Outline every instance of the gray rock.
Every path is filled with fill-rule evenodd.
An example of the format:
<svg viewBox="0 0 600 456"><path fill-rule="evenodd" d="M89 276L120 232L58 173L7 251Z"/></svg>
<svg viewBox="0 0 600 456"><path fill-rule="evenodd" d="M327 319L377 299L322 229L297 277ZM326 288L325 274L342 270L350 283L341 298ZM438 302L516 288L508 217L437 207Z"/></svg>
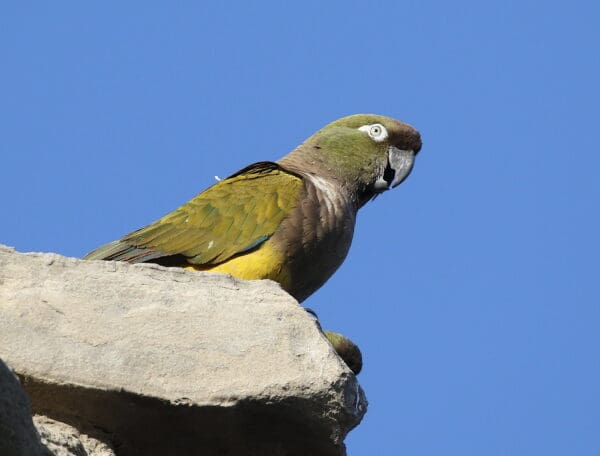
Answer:
<svg viewBox="0 0 600 456"><path fill-rule="evenodd" d="M32 421L30 403L25 393L22 389L16 376L6 364L0 358L0 456L40 456L45 454L38 434Z"/></svg>
<svg viewBox="0 0 600 456"><path fill-rule="evenodd" d="M115 456L115 452L107 444L80 432L76 428L41 415L35 415L33 418L34 423L40 435L42 442L46 447L49 455L56 456ZM106 440L110 436L104 436Z"/></svg>
<svg viewBox="0 0 600 456"><path fill-rule="evenodd" d="M81 433L75 428L40 415L32 416L30 401L20 385L17 377L13 371L0 359L0 456L116 456L111 448L104 443Z"/></svg>
<svg viewBox="0 0 600 456"><path fill-rule="evenodd" d="M226 455L345 455L343 437L359 423L366 410L366 399L355 377L341 361L306 312L273 281L240 281L228 276L151 265L79 260L52 254L19 254L4 247L0 252L0 355L14 367L28 392L35 412L60 420L95 438L100 431L111 435L111 444L119 455L221 454Z"/></svg>

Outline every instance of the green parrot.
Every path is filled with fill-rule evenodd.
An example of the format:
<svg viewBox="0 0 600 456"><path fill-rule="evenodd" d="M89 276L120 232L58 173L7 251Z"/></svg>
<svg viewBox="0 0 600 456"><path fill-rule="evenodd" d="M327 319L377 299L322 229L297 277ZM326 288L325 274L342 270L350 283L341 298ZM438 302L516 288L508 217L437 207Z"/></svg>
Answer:
<svg viewBox="0 0 600 456"><path fill-rule="evenodd" d="M275 162L258 162L213 185L179 208L151 224L93 251L83 258L93 260L112 260L132 262L150 262L196 270L226 273L244 280L270 279L280 283L285 290L301 302L325 283L345 259L351 244L357 211L366 203L385 191L400 184L411 172L415 157L421 147L420 135L413 127L391 118L377 115L360 114L342 118L324 127L286 156ZM362 369L362 358L359 348L350 340L338 333L324 331L325 335L340 356L356 374Z"/></svg>
<svg viewBox="0 0 600 456"><path fill-rule="evenodd" d="M226 273L242 279L272 279L301 303L324 284L346 258L352 239L357 211L376 196L400 184L411 172L415 157L421 147L420 135L413 127L394 119L377 115L359 114L342 118L325 126L287 155L275 162L264 161L253 164L208 188L177 209L149 225L95 250L83 258L93 260L114 260L132 262L149 262L198 270Z"/></svg>

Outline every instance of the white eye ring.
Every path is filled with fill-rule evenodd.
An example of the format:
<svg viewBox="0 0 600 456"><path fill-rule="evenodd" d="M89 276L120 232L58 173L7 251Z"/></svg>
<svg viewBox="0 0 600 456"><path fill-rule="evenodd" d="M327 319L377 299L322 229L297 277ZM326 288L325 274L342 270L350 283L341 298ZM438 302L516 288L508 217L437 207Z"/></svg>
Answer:
<svg viewBox="0 0 600 456"><path fill-rule="evenodd" d="M364 131L376 142L382 142L388 138L388 134L387 130L383 125L379 124L374 124L370 125L365 125L357 129L360 131Z"/></svg>

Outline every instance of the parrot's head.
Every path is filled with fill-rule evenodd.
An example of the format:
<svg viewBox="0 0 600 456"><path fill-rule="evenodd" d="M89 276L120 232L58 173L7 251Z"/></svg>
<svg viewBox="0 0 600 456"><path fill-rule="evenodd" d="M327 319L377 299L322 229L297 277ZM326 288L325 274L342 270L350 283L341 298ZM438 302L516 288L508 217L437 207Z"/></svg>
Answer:
<svg viewBox="0 0 600 456"><path fill-rule="evenodd" d="M395 119L383 116L370 114L358 114L339 119L329 124L308 139L292 153L294 163L302 156L304 168L315 174L335 180L350 192L359 207L381 193L402 183L411 172L415 158L422 145L419 132L411 126Z"/></svg>

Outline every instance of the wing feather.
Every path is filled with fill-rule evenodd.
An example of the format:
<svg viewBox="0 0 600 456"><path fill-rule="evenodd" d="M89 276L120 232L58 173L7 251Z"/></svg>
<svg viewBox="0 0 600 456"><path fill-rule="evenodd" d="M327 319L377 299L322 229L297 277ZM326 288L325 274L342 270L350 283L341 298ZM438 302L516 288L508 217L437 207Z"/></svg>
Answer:
<svg viewBox="0 0 600 456"><path fill-rule="evenodd" d="M151 224L91 252L83 258L140 262L155 261L163 258L183 255L189 263L197 265L210 265L220 263L236 255L247 251L261 244L273 234L282 221L297 204L303 185L301 177L284 169L279 165L271 162L259 162L244 169L207 189L179 208Z"/></svg>

